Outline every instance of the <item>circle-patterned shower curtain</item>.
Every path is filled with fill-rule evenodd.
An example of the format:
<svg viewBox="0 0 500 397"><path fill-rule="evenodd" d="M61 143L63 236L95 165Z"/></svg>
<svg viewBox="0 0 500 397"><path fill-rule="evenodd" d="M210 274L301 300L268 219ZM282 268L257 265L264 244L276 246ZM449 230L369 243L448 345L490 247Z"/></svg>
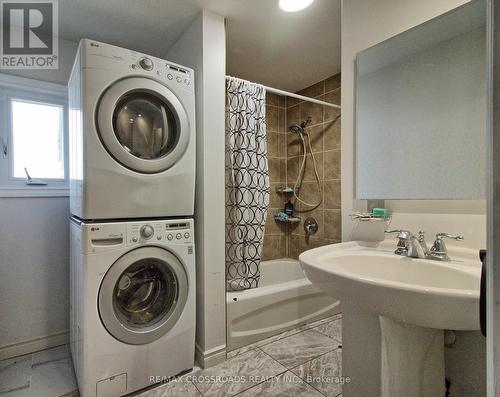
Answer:
<svg viewBox="0 0 500 397"><path fill-rule="evenodd" d="M258 287L260 275L259 268L262 252L265 224L269 202L269 182L266 137L265 114L265 90L263 86L231 77L227 82L226 113L226 258L226 289L232 291Z"/></svg>

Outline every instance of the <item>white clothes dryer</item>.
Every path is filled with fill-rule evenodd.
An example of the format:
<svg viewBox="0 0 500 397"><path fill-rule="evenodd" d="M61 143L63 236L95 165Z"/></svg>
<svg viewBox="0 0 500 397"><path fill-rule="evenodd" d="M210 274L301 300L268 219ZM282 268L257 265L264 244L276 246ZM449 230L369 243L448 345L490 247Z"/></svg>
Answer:
<svg viewBox="0 0 500 397"><path fill-rule="evenodd" d="M118 47L90 40L84 39L80 43L69 82L70 182L70 210L73 215L86 220L186 216L192 216L194 211L195 161L195 99L193 70L170 62Z"/></svg>

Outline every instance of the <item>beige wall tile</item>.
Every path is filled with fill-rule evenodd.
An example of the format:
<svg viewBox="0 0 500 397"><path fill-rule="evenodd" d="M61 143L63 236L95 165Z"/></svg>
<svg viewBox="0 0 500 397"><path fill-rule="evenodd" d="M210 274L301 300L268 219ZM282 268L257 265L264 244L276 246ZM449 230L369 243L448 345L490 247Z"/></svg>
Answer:
<svg viewBox="0 0 500 397"><path fill-rule="evenodd" d="M321 197L323 191L318 189L318 184L315 182L302 182L299 188L299 192L298 193L301 200L305 202L313 205L317 204ZM299 201L297 201L296 204L297 210L301 212L311 210L313 206L310 206ZM325 203L322 203L318 208L323 208Z"/></svg>
<svg viewBox="0 0 500 397"><path fill-rule="evenodd" d="M281 160L279 158L269 157L268 160L268 164L270 181L276 182L280 182L281 181L280 176L280 164Z"/></svg>
<svg viewBox="0 0 500 397"><path fill-rule="evenodd" d="M288 107L287 109L286 118L286 122L288 126L290 126L294 124L300 124L300 105L294 105L296 106Z"/></svg>
<svg viewBox="0 0 500 397"><path fill-rule="evenodd" d="M326 102L338 105L341 105L341 88L338 88L325 94L324 99Z"/></svg>
<svg viewBox="0 0 500 397"><path fill-rule="evenodd" d="M339 73L337 74L332 76L325 80L325 93L329 92L335 89L340 88L341 84L341 74Z"/></svg>
<svg viewBox="0 0 500 397"><path fill-rule="evenodd" d="M297 156L293 157L289 157L287 160L287 180L289 184L293 184L297 179L299 171L299 158L300 157Z"/></svg>
<svg viewBox="0 0 500 397"><path fill-rule="evenodd" d="M341 159L340 150L333 150L331 151L327 151L323 153L324 159L324 179L340 179L340 169Z"/></svg>
<svg viewBox="0 0 500 397"><path fill-rule="evenodd" d="M284 108L279 108L278 113L278 131L280 132L284 132L288 131L288 127L286 124L286 109Z"/></svg>
<svg viewBox="0 0 500 397"><path fill-rule="evenodd" d="M329 240L337 241L341 240L341 210L324 210L324 237Z"/></svg>
<svg viewBox="0 0 500 397"><path fill-rule="evenodd" d="M341 143L341 119L340 117L335 121L329 121L324 124L324 150L340 149Z"/></svg>
<svg viewBox="0 0 500 397"><path fill-rule="evenodd" d="M278 132L279 130L279 108L278 108L274 106L266 106L266 127L267 131L271 131Z"/></svg>
<svg viewBox="0 0 500 397"><path fill-rule="evenodd" d="M282 258L286 256L286 244L285 237L281 235L278 234L274 235L264 235L264 241L262 255L262 260L268 260Z"/></svg>
<svg viewBox="0 0 500 397"><path fill-rule="evenodd" d="M311 102L303 102L299 105L300 109L300 121L299 123L305 120L310 117L312 121L311 125L319 124L323 122L323 105L316 104Z"/></svg>
<svg viewBox="0 0 500 397"><path fill-rule="evenodd" d="M324 80L314 84L306 88L299 91L298 94L301 95L313 98L315 98L324 94L325 92L325 84Z"/></svg>
<svg viewBox="0 0 500 397"><path fill-rule="evenodd" d="M287 143L287 155L288 157L292 157L297 156L302 153L302 142L298 134L293 133L289 133L286 135Z"/></svg>
<svg viewBox="0 0 500 397"><path fill-rule="evenodd" d="M313 157L308 153L306 156L306 162L304 168L303 176L302 180L306 182L307 181L316 181L315 170L313 161ZM320 181L324 179L323 174L324 176L323 163L323 152L319 152L314 154L314 158L316 163L316 168L318 172L319 177ZM301 160L299 160L299 168L301 163Z"/></svg>
<svg viewBox="0 0 500 397"><path fill-rule="evenodd" d="M319 124L319 125L307 127L306 131L309 136L309 140L310 139L313 152L320 152L324 150L323 143L323 137L324 133L323 128L323 124ZM309 150L308 144L309 145L306 138L306 144ZM299 140L301 142L300 137Z"/></svg>
<svg viewBox="0 0 500 397"><path fill-rule="evenodd" d="M281 187L285 184L284 183L278 182L273 182L275 183L270 183L270 208L282 208L283 206L283 202L282 195L276 192L276 188Z"/></svg>
<svg viewBox="0 0 500 397"><path fill-rule="evenodd" d="M268 92L266 92L266 104L281 107L285 107L285 97L283 96Z"/></svg>
<svg viewBox="0 0 500 397"><path fill-rule="evenodd" d="M324 111L325 109L324 116L324 122L334 121L339 118L341 114L340 109L327 106L324 106Z"/></svg>
<svg viewBox="0 0 500 397"><path fill-rule="evenodd" d="M287 175L287 159L285 158L281 158L280 161L280 178L279 180L285 184L286 183Z"/></svg>
<svg viewBox="0 0 500 397"><path fill-rule="evenodd" d="M282 157L279 155L278 140L278 133L269 130L267 131L266 132L266 139L268 156L271 157Z"/></svg>
<svg viewBox="0 0 500 397"><path fill-rule="evenodd" d="M277 134L278 138L277 148L278 150L278 156L282 158L286 158L287 156L287 150L286 145L287 135L284 133L279 133Z"/></svg>
<svg viewBox="0 0 500 397"><path fill-rule="evenodd" d="M341 185L340 180L331 180L325 181L324 198L324 208L329 209L340 209L341 201Z"/></svg>

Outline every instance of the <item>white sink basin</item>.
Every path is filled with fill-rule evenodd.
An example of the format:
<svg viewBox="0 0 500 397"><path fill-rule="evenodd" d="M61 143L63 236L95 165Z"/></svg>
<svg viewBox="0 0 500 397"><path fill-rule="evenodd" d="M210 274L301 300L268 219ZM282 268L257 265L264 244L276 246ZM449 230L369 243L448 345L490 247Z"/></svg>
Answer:
<svg viewBox="0 0 500 397"><path fill-rule="evenodd" d="M395 242L387 240L379 244L356 242L350 242L320 247L302 253L299 258L302 268L311 282L330 295L364 310L403 322L429 328L463 330L479 330L479 293L481 264L478 257L477 251L464 249L449 249L450 262L408 258L394 254Z"/></svg>

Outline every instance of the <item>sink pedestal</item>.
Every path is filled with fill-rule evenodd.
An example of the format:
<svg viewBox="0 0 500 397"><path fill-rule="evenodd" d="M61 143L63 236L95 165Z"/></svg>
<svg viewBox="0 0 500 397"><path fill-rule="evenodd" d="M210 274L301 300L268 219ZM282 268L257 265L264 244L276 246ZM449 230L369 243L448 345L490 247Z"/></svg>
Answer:
<svg viewBox="0 0 500 397"><path fill-rule="evenodd" d="M443 331L398 322L391 319L379 316L350 305L343 304L343 376L350 377L351 381L343 386L343 397L371 396L392 397L412 397L443 396L445 392L444 355L444 348Z"/></svg>

